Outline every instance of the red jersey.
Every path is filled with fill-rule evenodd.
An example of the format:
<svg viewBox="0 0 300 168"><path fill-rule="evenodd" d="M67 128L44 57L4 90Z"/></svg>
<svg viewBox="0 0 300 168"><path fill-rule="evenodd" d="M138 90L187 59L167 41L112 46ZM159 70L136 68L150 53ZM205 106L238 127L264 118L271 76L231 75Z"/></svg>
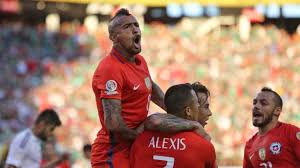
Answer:
<svg viewBox="0 0 300 168"><path fill-rule="evenodd" d="M92 84L93 89L96 99L99 118L102 125L102 129L98 133L92 148L92 163L96 162L99 163L106 163L113 160L116 152L122 152L121 156L127 158L129 163L129 144L123 143L116 139L108 132L104 123L104 115L101 98L114 99L120 99L122 108L121 114L126 124L130 128L135 128L141 124L146 119L148 112L152 89L152 82L147 65L144 59L141 55L136 55L135 59L136 59L135 63L129 62L114 49L112 49L111 53L100 62L94 74Z"/></svg>
<svg viewBox="0 0 300 168"><path fill-rule="evenodd" d="M272 129L264 135L260 135L257 133L249 140L247 142L245 147L244 156L243 168L300 168L300 130L298 127L288 124L279 122L276 127Z"/></svg>
<svg viewBox="0 0 300 168"><path fill-rule="evenodd" d="M216 168L216 156L214 146L208 141L193 132L182 132L174 134L161 133L157 132L146 131L139 135L132 146L130 153L130 166L133 168L192 168Z"/></svg>

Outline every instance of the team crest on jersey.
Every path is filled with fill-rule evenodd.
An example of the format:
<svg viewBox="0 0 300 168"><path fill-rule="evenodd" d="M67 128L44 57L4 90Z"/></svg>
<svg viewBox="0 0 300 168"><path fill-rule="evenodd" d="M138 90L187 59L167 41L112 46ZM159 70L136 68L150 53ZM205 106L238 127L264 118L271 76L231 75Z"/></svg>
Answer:
<svg viewBox="0 0 300 168"><path fill-rule="evenodd" d="M151 77L147 77L144 79L146 87L150 90L152 86L152 84L150 78Z"/></svg>
<svg viewBox="0 0 300 168"><path fill-rule="evenodd" d="M265 148L261 148L260 150L259 148L259 157L263 162L266 158L266 152Z"/></svg>
<svg viewBox="0 0 300 168"><path fill-rule="evenodd" d="M296 137L299 141L300 139L300 132L297 132L296 135Z"/></svg>
<svg viewBox="0 0 300 168"><path fill-rule="evenodd" d="M108 80L106 83L106 89L105 93L108 95L111 95L119 93L116 91L117 87L117 84L115 80Z"/></svg>
<svg viewBox="0 0 300 168"><path fill-rule="evenodd" d="M281 144L278 142L273 142L270 146L270 150L272 153L272 154L276 155L274 154L279 154L281 151Z"/></svg>

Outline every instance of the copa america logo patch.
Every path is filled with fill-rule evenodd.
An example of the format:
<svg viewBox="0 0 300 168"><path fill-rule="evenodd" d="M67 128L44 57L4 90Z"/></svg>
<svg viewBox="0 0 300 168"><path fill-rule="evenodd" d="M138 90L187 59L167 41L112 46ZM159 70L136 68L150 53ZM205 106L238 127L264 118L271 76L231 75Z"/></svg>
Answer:
<svg viewBox="0 0 300 168"><path fill-rule="evenodd" d="M119 93L116 91L117 87L117 84L115 80L108 80L106 83L106 89L105 93L108 95L111 95Z"/></svg>
<svg viewBox="0 0 300 168"><path fill-rule="evenodd" d="M276 155L274 154L279 154L281 151L281 144L278 142L273 142L270 146L270 150L272 153L272 154Z"/></svg>

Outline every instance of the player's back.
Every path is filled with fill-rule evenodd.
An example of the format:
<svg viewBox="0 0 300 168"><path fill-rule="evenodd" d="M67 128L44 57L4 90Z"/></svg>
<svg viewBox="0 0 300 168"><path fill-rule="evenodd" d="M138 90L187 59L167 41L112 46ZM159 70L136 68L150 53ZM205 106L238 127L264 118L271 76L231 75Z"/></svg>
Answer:
<svg viewBox="0 0 300 168"><path fill-rule="evenodd" d="M193 132L183 132L174 134L170 134L146 131L139 136L138 136L131 148L130 159L130 163L132 168L141 168L139 167L148 168L211 168L215 167L216 161L215 149L211 143Z"/></svg>

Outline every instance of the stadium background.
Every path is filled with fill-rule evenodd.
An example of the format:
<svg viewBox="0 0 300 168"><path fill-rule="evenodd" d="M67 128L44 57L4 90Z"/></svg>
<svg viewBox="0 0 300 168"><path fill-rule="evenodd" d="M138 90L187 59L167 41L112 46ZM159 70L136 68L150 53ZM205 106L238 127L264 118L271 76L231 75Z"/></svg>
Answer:
<svg viewBox="0 0 300 168"><path fill-rule="evenodd" d="M180 0L152 1L108 0L0 0L0 141L1 157L10 141L17 132L31 125L37 112L48 107L53 107L57 109L63 121L63 126L56 131L58 150L71 152L73 164L82 157L80 153L82 145L93 141L100 126L91 86L91 78L98 61L112 48L107 33L107 22L113 12L120 7L128 7L141 23L142 35L142 53L148 62L153 79L165 90L171 85L178 83L199 81L208 86L211 91L211 108L213 115L208 123L207 128L211 135L217 152L218 166L242 166L244 143L256 130L251 123L251 111L252 99L256 92L263 86L270 86L280 93L284 100L284 109L280 119L300 126L300 29L298 25L300 21L300 1L293 1L275 0L271 2L266 0L256 1L218 0L212 1L202 0L186 1ZM163 111L152 104L151 112Z"/></svg>

